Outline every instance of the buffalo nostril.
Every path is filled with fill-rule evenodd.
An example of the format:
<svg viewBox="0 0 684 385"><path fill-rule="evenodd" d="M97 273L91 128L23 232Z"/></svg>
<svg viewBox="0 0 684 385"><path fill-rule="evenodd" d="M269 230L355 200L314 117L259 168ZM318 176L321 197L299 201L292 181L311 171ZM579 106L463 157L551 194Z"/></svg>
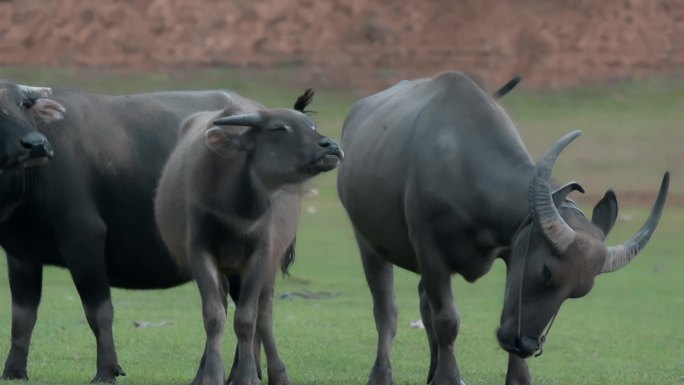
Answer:
<svg viewBox="0 0 684 385"><path fill-rule="evenodd" d="M319 141L318 145L322 148L330 155L336 155L341 161L344 157L344 153L335 140L325 137Z"/></svg>
<svg viewBox="0 0 684 385"><path fill-rule="evenodd" d="M522 338L516 338L515 342L515 346L526 356L534 354L540 347L539 341L532 338L527 337L523 336Z"/></svg>
<svg viewBox="0 0 684 385"><path fill-rule="evenodd" d="M335 145L335 142L328 138L324 138L319 141L319 146L325 148Z"/></svg>
<svg viewBox="0 0 684 385"><path fill-rule="evenodd" d="M30 142L24 141L23 138L20 142L21 146L26 149L30 149L34 147L32 143Z"/></svg>
<svg viewBox="0 0 684 385"><path fill-rule="evenodd" d="M41 146L44 146L46 142L46 138L42 134L36 133L31 133L22 138L20 141L21 146L26 149L30 149Z"/></svg>

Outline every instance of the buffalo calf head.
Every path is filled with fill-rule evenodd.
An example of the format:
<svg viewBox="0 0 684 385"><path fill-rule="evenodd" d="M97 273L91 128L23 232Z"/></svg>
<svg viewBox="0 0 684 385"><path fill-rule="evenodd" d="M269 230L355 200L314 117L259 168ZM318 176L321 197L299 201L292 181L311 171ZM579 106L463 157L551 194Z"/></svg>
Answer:
<svg viewBox="0 0 684 385"><path fill-rule="evenodd" d="M343 152L334 140L318 133L313 120L305 113L304 109L312 99L313 91L309 89L295 102L295 109L265 109L251 113L221 117L213 122L217 127L213 127L205 132L206 144L215 152L228 157L246 153L248 161L252 162L252 171L266 188L276 188L285 184L299 183L321 172L329 171L337 166L343 157Z"/></svg>

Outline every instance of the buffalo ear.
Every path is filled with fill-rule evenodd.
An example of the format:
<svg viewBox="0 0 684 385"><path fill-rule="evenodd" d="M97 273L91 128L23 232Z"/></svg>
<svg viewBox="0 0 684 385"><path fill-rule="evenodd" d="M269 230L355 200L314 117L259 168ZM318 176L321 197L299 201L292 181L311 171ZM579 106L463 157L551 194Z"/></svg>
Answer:
<svg viewBox="0 0 684 385"><path fill-rule="evenodd" d="M247 151L250 147L248 144L250 136L245 134L250 130L240 132L236 132L231 130L226 130L219 127L213 127L205 132L205 144L213 151L221 155L228 156L233 156L238 154L236 153Z"/></svg>
<svg viewBox="0 0 684 385"><path fill-rule="evenodd" d="M585 190L578 182L569 182L556 190L552 194L553 199L555 207L559 207L563 202L566 199L567 195L573 191L578 191L584 194Z"/></svg>
<svg viewBox="0 0 684 385"><path fill-rule="evenodd" d="M36 100L34 105L29 108L28 112L39 124L48 124L57 121L62 120L66 111L65 107L57 101L46 98L41 98Z"/></svg>
<svg viewBox="0 0 684 385"><path fill-rule="evenodd" d="M616 221L618 213L618 205L615 193L611 190L608 190L600 201L596 205L593 210L592 217L592 223L603 231L604 236L607 236Z"/></svg>
<svg viewBox="0 0 684 385"><path fill-rule="evenodd" d="M301 96L299 96L294 105L294 109L303 113L306 113L311 112L304 109L311 103L314 95L314 91L312 88L308 88Z"/></svg>

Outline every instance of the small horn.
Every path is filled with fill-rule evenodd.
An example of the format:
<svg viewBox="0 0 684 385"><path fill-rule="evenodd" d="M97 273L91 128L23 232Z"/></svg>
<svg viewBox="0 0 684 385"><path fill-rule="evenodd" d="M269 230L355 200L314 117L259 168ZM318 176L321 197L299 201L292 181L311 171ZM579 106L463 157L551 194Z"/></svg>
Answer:
<svg viewBox="0 0 684 385"><path fill-rule="evenodd" d="M543 232L549 243L554 247L556 251L562 254L570 245L574 241L576 234L574 230L568 225L560 215L554 203L552 194L550 188L550 180L553 167L557 158L562 150L573 140L581 134L581 131L575 131L566 135L553 145L538 162L535 168L535 174L530 187L530 208L535 222Z"/></svg>
<svg viewBox="0 0 684 385"><path fill-rule="evenodd" d="M240 126L255 127L260 125L262 121L260 114L255 112L255 113L228 116L217 119L213 121L213 124L218 126L229 125Z"/></svg>
<svg viewBox="0 0 684 385"><path fill-rule="evenodd" d="M665 172L657 199L647 220L638 232L629 240L617 246L611 246L607 248L607 253L605 262L600 273L607 273L615 271L623 267L636 257L639 252L645 247L656 228L663 211L666 200L669 187L669 172Z"/></svg>
<svg viewBox="0 0 684 385"><path fill-rule="evenodd" d="M48 87L37 87L22 85L18 84L19 91L22 93L23 97L30 99L37 99L44 98L48 97L52 95L52 89Z"/></svg>

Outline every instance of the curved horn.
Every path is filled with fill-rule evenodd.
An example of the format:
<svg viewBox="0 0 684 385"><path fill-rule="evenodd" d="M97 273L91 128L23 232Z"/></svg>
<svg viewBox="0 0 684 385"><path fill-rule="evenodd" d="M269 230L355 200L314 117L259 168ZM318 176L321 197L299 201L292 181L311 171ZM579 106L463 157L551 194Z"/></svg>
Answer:
<svg viewBox="0 0 684 385"><path fill-rule="evenodd" d="M658 196L650 214L646 222L636 234L629 240L617 246L611 246L607 248L607 253L605 262L600 273L607 273L615 271L623 267L636 257L636 256L646 245L658 224L660 218L665 204L669 187L669 172L665 172Z"/></svg>
<svg viewBox="0 0 684 385"><path fill-rule="evenodd" d="M228 116L217 119L213 121L213 124L218 126L227 125L255 127L261 124L262 120L260 114L255 112L255 113L244 114L238 115Z"/></svg>
<svg viewBox="0 0 684 385"><path fill-rule="evenodd" d="M557 158L562 150L573 140L581 134L581 131L577 130L566 135L553 145L536 164L534 177L530 186L530 207L533 219L542 231L548 241L555 249L558 253L563 253L574 240L576 235L574 230L568 225L560 215L554 203L550 187L550 180L553 167Z"/></svg>
<svg viewBox="0 0 684 385"><path fill-rule="evenodd" d="M23 97L30 99L37 99L44 98L48 97L52 95L52 89L48 87L37 87L22 85L18 84L19 91L22 93Z"/></svg>

